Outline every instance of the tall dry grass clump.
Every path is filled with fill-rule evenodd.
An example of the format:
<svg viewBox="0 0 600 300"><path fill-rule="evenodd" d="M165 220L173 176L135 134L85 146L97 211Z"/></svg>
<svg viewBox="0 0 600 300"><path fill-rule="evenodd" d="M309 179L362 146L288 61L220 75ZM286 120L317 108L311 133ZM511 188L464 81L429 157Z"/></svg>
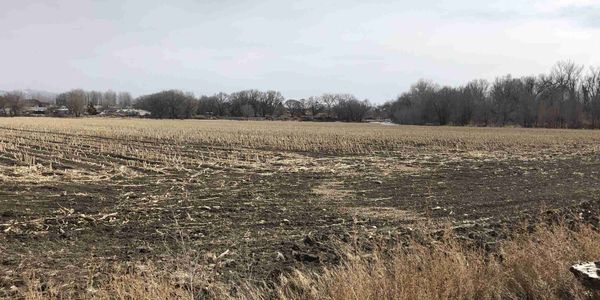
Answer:
<svg viewBox="0 0 600 300"><path fill-rule="evenodd" d="M119 300L142 299L151 300L174 299L194 299L192 291L173 284L165 277L155 275L137 273L133 274L122 273L113 275L104 283L97 288L89 287L85 294L77 293L71 293L63 289L61 290L59 285L54 286L46 284L42 284L37 280L27 282L29 288L23 292L22 298L29 300L60 299L110 299Z"/></svg>
<svg viewBox="0 0 600 300"><path fill-rule="evenodd" d="M570 265L582 260L600 260L600 233L587 226L583 226L573 231L563 226L538 227L534 233L522 234L502 243L497 253L490 254L458 243L454 239L449 239L429 245L413 242L407 247L398 248L390 255L378 253L371 255L355 256L342 266L328 269L318 275L298 271L283 279L276 296L282 299L462 299L588 299L592 296L576 280L568 270Z"/></svg>
<svg viewBox="0 0 600 300"><path fill-rule="evenodd" d="M96 299L129 300L139 299L150 300L177 299L235 299L231 294L231 286L217 280L209 273L185 270L180 266L166 266L159 267L151 263L143 265L138 265L138 268L125 268L117 267L97 282L88 282L87 288L77 289L69 284L62 284L58 282L43 282L39 276L29 275L25 281L27 288L15 297L30 300L57 299ZM249 288L249 295L252 293Z"/></svg>

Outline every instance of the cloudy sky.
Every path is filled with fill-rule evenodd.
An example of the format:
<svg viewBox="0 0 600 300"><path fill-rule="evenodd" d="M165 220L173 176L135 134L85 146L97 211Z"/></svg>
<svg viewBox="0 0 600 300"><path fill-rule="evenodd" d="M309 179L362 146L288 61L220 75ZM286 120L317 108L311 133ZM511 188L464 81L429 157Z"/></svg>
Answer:
<svg viewBox="0 0 600 300"><path fill-rule="evenodd" d="M345 92L380 103L394 97L420 78L430 79L442 84L459 84L477 78L492 79L499 74L534 75L547 71L558 60L572 60L581 64L600 66L600 1L570 0L526 1L481 1L469 0L439 1L427 0L411 1L315 0L297 1L275 0L188 0L166 1L142 0L48 0L44 1L1 0L0 8L0 90L33 88L58 92L72 88L125 90L137 95L173 88L193 92L197 95L254 88L280 90L287 98L301 98L328 92Z"/></svg>

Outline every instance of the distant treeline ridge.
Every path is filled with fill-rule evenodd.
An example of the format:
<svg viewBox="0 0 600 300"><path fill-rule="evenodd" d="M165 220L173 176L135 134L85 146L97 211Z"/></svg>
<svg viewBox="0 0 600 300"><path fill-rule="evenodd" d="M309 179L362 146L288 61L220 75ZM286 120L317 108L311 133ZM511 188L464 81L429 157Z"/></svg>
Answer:
<svg viewBox="0 0 600 300"><path fill-rule="evenodd" d="M368 119L390 120L398 124L476 126L506 126L568 128L600 128L600 68L589 68L570 62L558 62L548 74L515 78L510 75L496 78L492 83L485 80L474 80L462 86L441 86L428 80L420 80L395 99L380 105L373 105L367 100L360 100L350 94L326 94L305 99L285 99L280 92L274 91L245 90L229 94L223 93L199 97L177 90L170 90L143 96L133 99L129 93L105 92L74 90L58 95L55 102L57 106L65 106L72 115L94 114L105 108L135 108L149 111L152 118L191 118L200 116L219 118L242 118L293 119L358 122ZM0 96L0 113L17 116L22 109L24 97L22 93L12 92Z"/></svg>
<svg viewBox="0 0 600 300"><path fill-rule="evenodd" d="M514 125L526 127L575 128L600 128L600 68L594 68L584 71L584 67L570 62L558 62L548 74L515 78L509 75L497 78L492 84L484 80L474 80L463 86L456 87L440 86L429 81L422 80L413 85L408 92L402 94L394 101L385 104L385 110L393 121L400 124L417 124L499 126Z"/></svg>

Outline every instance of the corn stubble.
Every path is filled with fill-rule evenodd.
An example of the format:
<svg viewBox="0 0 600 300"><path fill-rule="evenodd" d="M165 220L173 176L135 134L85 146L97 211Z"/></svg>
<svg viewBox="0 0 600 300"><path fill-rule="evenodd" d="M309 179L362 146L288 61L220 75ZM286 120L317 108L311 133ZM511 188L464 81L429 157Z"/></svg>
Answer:
<svg viewBox="0 0 600 300"><path fill-rule="evenodd" d="M274 155L283 155L290 168L298 164L293 153L377 156L427 152L449 155L458 152L476 157L522 156L528 160L547 156L579 156L598 152L600 148L600 135L597 131L502 128L471 128L400 126L328 123L143 120L86 118L81 119L20 118L0 119L0 159L7 162L0 167L0 179L17 177L21 180L45 180L43 174L61 173L83 181L108 180L113 176L133 177L140 173L167 174L174 171L190 172L190 179L204 165L226 168L258 167L274 161ZM582 260L596 260L600 258L600 232L583 224L574 230L557 225L539 227L535 232L518 235L502 243L497 252L489 253L464 245L451 238L425 243L413 241L402 247L369 253L347 252L346 263L317 272L298 270L284 276L273 286L248 282L235 284L215 281L210 274L188 274L184 266L190 263L184 254L176 267L147 266L140 268L112 270L104 282L92 282L83 297L93 299L201 299L205 298L288 299L585 299L591 297L567 270L570 265ZM70 298L63 287L40 282L33 274L21 296L26 299Z"/></svg>

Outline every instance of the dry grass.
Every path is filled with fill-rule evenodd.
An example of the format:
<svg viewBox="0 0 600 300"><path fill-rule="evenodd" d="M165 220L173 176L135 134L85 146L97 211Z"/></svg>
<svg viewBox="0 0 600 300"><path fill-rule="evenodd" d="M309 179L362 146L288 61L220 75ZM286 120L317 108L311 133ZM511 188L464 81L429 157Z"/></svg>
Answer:
<svg viewBox="0 0 600 300"><path fill-rule="evenodd" d="M598 259L600 255L600 232L588 226L581 226L574 230L557 225L539 227L532 233L520 234L500 244L499 251L491 254L460 243L450 237L424 244L414 241L396 249L384 252L374 251L369 253L349 251L345 263L341 266L325 269L317 273L298 270L281 278L281 282L273 289L245 284L235 286L212 282L210 278L197 275L198 284L188 284L190 275L167 269L148 268L141 271L118 271L107 280L88 289L88 294L81 297L92 299L245 299L381 299L590 299L591 295L574 278L567 269L575 262ZM61 298L58 287L42 288L31 281L28 289L22 296L26 299L38 299Z"/></svg>
<svg viewBox="0 0 600 300"><path fill-rule="evenodd" d="M297 151L323 153L368 154L426 147L435 147L444 151L484 151L495 150L550 151L565 147L572 151L599 150L600 136L599 131L583 130L496 128L437 127L409 126L388 126L377 124L319 123L308 122L245 121L151 120L87 118L81 119L27 118L1 118L0 128L9 129L31 130L38 133L49 132L71 135L71 144L78 141L72 137L92 135L96 137L134 141L162 140L175 144L194 143L212 147L245 148L284 151ZM35 139L54 139L46 134ZM3 145L1 149L11 145ZM106 146L111 147L107 140Z"/></svg>
<svg viewBox="0 0 600 300"><path fill-rule="evenodd" d="M503 242L498 254L493 256L461 245L451 239L427 247L413 241L409 246L397 249L391 257L380 253L372 253L368 255L356 255L342 266L326 270L321 274L311 274L296 272L285 279L277 292L281 299L586 299L589 295L568 271L570 265L581 260L592 260L600 258L600 233L586 226L573 231L561 226L539 227L535 233L521 235L509 241Z"/></svg>
<svg viewBox="0 0 600 300"><path fill-rule="evenodd" d="M362 160L382 167L382 174L393 172L419 172L415 166L406 164L440 158L444 160L504 160L508 159L543 160L558 157L582 157L600 152L600 131L499 128L427 127L421 126L388 126L377 124L316 123L306 122L161 120L92 118L70 119L41 118L0 118L0 162L9 168L0 168L0 180L52 180L54 175L85 181L99 181L121 176L132 178L142 174L168 174L186 172L193 176L202 172L207 168L218 169L234 168L268 172L275 170L291 172L306 170L340 173L356 172L356 161ZM404 164L398 164L397 158L403 158ZM352 164L343 157L354 158Z"/></svg>

